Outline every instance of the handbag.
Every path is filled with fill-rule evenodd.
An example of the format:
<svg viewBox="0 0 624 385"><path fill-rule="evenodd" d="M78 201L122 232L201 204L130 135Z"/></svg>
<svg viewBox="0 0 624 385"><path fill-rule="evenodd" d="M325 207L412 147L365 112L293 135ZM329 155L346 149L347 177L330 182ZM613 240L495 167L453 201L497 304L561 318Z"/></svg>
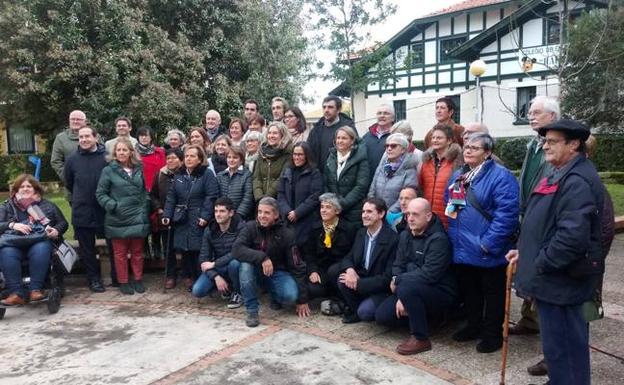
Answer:
<svg viewBox="0 0 624 385"><path fill-rule="evenodd" d="M175 205L173 214L172 223L176 224L186 222L188 218L188 205L193 186L198 178L195 177L192 181L188 193L186 201L183 205Z"/></svg>
<svg viewBox="0 0 624 385"><path fill-rule="evenodd" d="M65 273L67 274L71 273L73 266L78 259L78 255L76 251L67 241L63 241L55 246L55 254L61 263Z"/></svg>
<svg viewBox="0 0 624 385"><path fill-rule="evenodd" d="M44 227L38 223L32 224L32 232L29 234L23 234L15 230L8 230L0 235L0 247L14 247L22 249L27 248L39 242L49 240Z"/></svg>

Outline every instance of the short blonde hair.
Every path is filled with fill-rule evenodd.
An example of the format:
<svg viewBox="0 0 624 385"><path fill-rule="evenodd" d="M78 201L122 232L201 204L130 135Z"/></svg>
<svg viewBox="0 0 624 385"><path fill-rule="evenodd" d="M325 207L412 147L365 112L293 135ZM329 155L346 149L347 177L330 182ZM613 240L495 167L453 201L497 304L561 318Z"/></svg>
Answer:
<svg viewBox="0 0 624 385"><path fill-rule="evenodd" d="M134 168L141 164L141 160L140 160L134 147L130 140L126 138L118 138L113 148L111 156L112 159L117 160L116 155L116 150L119 145L123 145L130 150L129 165Z"/></svg>

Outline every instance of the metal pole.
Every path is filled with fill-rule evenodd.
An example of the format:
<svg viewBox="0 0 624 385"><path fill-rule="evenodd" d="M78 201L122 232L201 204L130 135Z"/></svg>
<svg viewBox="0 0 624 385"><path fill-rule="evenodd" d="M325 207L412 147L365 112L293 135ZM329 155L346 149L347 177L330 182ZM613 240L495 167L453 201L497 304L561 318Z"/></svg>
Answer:
<svg viewBox="0 0 624 385"><path fill-rule="evenodd" d="M478 122L482 122L481 118L480 97L480 91L481 93L480 86L480 76L476 76L476 91L475 89L476 95L476 108L475 121Z"/></svg>

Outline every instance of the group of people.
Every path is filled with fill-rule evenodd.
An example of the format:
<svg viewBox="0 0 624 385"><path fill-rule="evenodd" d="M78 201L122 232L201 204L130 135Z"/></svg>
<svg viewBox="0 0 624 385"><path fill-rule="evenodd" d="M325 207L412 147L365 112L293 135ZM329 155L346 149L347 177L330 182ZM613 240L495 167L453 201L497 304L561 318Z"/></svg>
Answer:
<svg viewBox="0 0 624 385"><path fill-rule="evenodd" d="M608 249L599 242L606 192L585 152L590 129L578 122L561 119L557 100L539 95L533 100L528 115L536 136L529 143L519 182L493 154L495 143L483 124L471 123L463 127L453 121L455 106L449 97L436 100L436 125L425 135L426 150L415 149L410 123L395 120L392 104L379 105L375 122L361 138L350 118L341 112L341 99L330 95L323 100L323 117L309 130L300 110L275 97L271 107L274 120L267 124L258 113L258 102L247 100L242 118L233 118L226 130L217 111L207 111L204 127L192 128L187 135L175 128L167 133L164 150L156 145L150 128L137 129L137 139L131 138L132 122L123 116L116 121L117 137L101 145L97 131L87 124L84 112L72 111L68 128L54 141L52 163L67 187L75 233L91 291L105 291L95 253L95 239L103 232L113 253L111 275L123 294L144 293L142 279L145 238L151 231L154 249L166 256L166 289L175 288L179 269L185 288L198 298L215 291L228 295L228 308L246 307L248 327L259 326L258 286L268 290L272 310L293 304L299 317L311 316L310 301L320 297L322 314L341 315L343 323L374 321L388 326L407 325L411 336L396 347L399 354L414 354L430 350L430 325L443 323L452 314L461 313L467 322L451 336L458 342L477 340L476 350L484 354L501 349L505 299L505 272L508 261L518 262L517 291L526 299L522 320L510 330L514 334L541 332L545 359L534 374L550 374L551 384L589 384L588 332L580 307L593 296L599 275L585 259L604 258ZM35 201L52 221L46 229L52 239L62 234L68 226L60 211L43 199L39 184L25 175L12 186L11 199L0 208L0 231L29 232L33 219L23 212ZM19 252L31 259L31 269L44 263L42 256L49 246L23 249L2 246L0 259L11 293L4 305L21 304L25 301L15 273ZM31 299L41 293L43 278L31 280Z"/></svg>

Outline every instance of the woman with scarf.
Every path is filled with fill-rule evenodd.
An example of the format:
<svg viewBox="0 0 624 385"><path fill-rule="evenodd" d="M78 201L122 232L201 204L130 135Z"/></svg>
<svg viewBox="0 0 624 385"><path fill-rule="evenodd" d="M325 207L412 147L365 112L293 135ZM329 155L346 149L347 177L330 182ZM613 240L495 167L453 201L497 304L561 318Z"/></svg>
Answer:
<svg viewBox="0 0 624 385"><path fill-rule="evenodd" d="M298 142L293 148L291 165L285 168L280 177L277 198L280 215L287 225L295 227L297 245L303 244L308 236L312 225L317 219L319 202L318 198L322 191L322 176L311 158L311 150L307 142Z"/></svg>
<svg viewBox="0 0 624 385"><path fill-rule="evenodd" d="M230 139L227 135L219 135L214 141L211 148L212 150L212 154L210 158L211 164L213 165L215 173L217 174L223 171L228 168L226 157L230 148L232 147L232 143Z"/></svg>
<svg viewBox="0 0 624 385"><path fill-rule="evenodd" d="M393 213L400 212L399 194L403 187L410 186L417 188L417 171L418 163L414 157L413 153L407 152L409 143L404 134L396 133L391 135L386 139L385 146L385 152L375 173L368 194L369 197L377 197L383 199L388 207L388 212Z"/></svg>
<svg viewBox="0 0 624 385"><path fill-rule="evenodd" d="M452 336L455 341L467 341L481 339L475 349L482 353L494 352L502 346L502 328L504 316L506 261L505 256L512 246L512 237L518 227L519 207L519 187L515 178L508 170L491 159L494 143L493 139L486 133L477 133L468 137L463 149L465 165L452 176L445 197L447 202L446 215L449 219L448 234L453 246L453 261L455 265L460 289L464 296L464 301L468 324Z"/></svg>
<svg viewBox="0 0 624 385"><path fill-rule="evenodd" d="M143 252L144 239L150 231L149 213L150 205L149 196L145 187L142 165L131 142L124 138L120 138L113 147L113 160L102 171L96 192L97 201L105 211L105 221L104 225L106 237L111 239L115 261L115 267L121 292L128 295L145 292L145 288L142 281L144 257ZM130 254L130 263L134 278L133 284L129 283L128 262L128 254Z"/></svg>
<svg viewBox="0 0 624 385"><path fill-rule="evenodd" d="M268 127L265 141L259 149L259 156L254 168L252 181L253 185L254 198L257 203L263 197L268 196L276 198L279 178L284 168L290 164L290 154L288 150L291 143L290 135L285 124L281 122L272 122Z"/></svg>
<svg viewBox="0 0 624 385"><path fill-rule="evenodd" d="M306 263L308 278L307 286L310 298L329 297L334 297L338 296L337 280L341 270L340 266L343 258L351 249L355 233L354 228L345 221L340 219L341 207L338 197L332 193L324 193L318 198L320 202L320 220L315 221L311 228L309 236L304 246L300 248ZM331 304L337 302L335 299L321 306L322 312L327 315L340 314L340 306Z"/></svg>
<svg viewBox="0 0 624 385"><path fill-rule="evenodd" d="M164 252L167 266L166 271L165 289L173 289L176 285L176 258L173 249L173 242L172 235L168 230L166 226L162 226L160 220L163 215L167 193L173 181L175 174L184 162L184 155L181 148L171 148L166 151L166 165L161 168L153 183L150 193L150 197L153 209L156 211L159 224L152 220L152 231L158 230L159 238L153 238L153 242L159 242L165 248L170 248ZM169 240L166 239L169 233Z"/></svg>
<svg viewBox="0 0 624 385"><path fill-rule="evenodd" d="M284 115L284 122L287 126L292 139L292 143L294 144L307 141L308 136L310 131L307 127L305 118L301 110L298 107L294 106L287 109Z"/></svg>
<svg viewBox="0 0 624 385"><path fill-rule="evenodd" d="M26 296L22 284L22 260L28 258L28 263L30 279L30 301L39 301L45 298L44 290L44 284L50 265L50 260L53 250L53 241L59 238L68 228L68 224L61 211L55 204L42 198L43 190L41 186L33 176L21 173L16 179L10 189L10 198L0 206L0 269L3 273L6 283L6 288L9 294L1 303L5 306L24 305Z"/></svg>
<svg viewBox="0 0 624 385"><path fill-rule="evenodd" d="M159 171L165 164L165 151L160 147L154 145L153 142L154 137L153 132L150 127L142 127L137 130L138 141L134 147L140 157L143 165L143 171L146 189L149 193L153 187L153 182ZM152 229L152 241L151 258L162 258L162 249L157 226L157 221L154 219ZM145 243L146 254L150 255L149 243L146 238ZM155 212L150 217L156 219Z"/></svg>
<svg viewBox="0 0 624 385"><path fill-rule="evenodd" d="M325 166L324 181L325 191L336 194L342 208L341 218L353 225L361 225L361 214L362 202L366 196L369 186L370 178L368 158L366 147L360 141L355 130L349 126L344 126L337 129L335 135L335 148L331 149Z"/></svg>
<svg viewBox="0 0 624 385"><path fill-rule="evenodd" d="M231 146L241 146L246 129L246 126L243 120L239 118L232 118L229 125L228 134L231 140Z"/></svg>
<svg viewBox="0 0 624 385"><path fill-rule="evenodd" d="M244 143L244 149L246 150L245 159L245 166L252 174L257 161L259 154L259 149L264 137L262 133L255 131L249 131L245 134L246 138L243 143Z"/></svg>
<svg viewBox="0 0 624 385"><path fill-rule="evenodd" d="M424 152L422 165L419 176L419 185L424 198L431 204L433 213L439 218L446 229L448 228L448 220L444 213L446 203L444 199L447 184L450 177L463 163L461 146L453 142L453 132L450 126L443 124L437 124L432 128L431 143L431 147Z"/></svg>

